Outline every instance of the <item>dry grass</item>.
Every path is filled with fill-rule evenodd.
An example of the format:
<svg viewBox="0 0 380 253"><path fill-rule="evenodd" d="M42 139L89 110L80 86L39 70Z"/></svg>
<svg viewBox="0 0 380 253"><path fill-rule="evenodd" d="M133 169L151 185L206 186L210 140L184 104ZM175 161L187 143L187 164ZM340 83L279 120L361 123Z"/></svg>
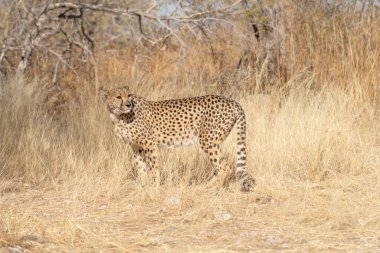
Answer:
<svg viewBox="0 0 380 253"><path fill-rule="evenodd" d="M52 120L45 108L38 100L43 98L34 91L38 82L29 83L26 89L17 89L23 81L15 79L8 85L7 98L2 101L0 116L2 142L0 152L1 184L0 225L1 245L18 245L31 252L90 252L94 251L117 252L195 252L275 251L371 251L379 249L380 228L379 131L380 122L372 106L336 89L315 92L303 87L308 85L297 83L285 99L278 95L263 95L249 96L241 101L248 118L248 133L249 169L257 181L257 186L251 193L243 194L234 183L226 191L202 182L189 186L188 182L193 175L202 178L210 166L197 146L172 151L162 150L161 155L161 166L166 181L159 187L143 187L134 180L130 149L114 135L103 104L96 98L90 98L79 111L73 105L62 120ZM234 133L227 139L224 150L232 166L234 154Z"/></svg>
<svg viewBox="0 0 380 253"><path fill-rule="evenodd" d="M374 13L354 14L343 12L325 13L316 9L304 9L300 7L310 1L281 1L286 11L281 17L285 31L283 63L286 67L286 79L283 72L276 72L276 85L264 92L259 92L266 81L266 61L236 71L236 64L240 57L242 41L238 34L224 34L223 40L212 41L217 57L211 56L208 44L190 40L192 47L157 51L116 47L96 52L100 85L118 86L127 82L134 92L150 99L193 96L214 93L233 97L240 101L246 112L248 121L248 165L258 184L249 194L241 193L234 183L226 190L203 181L211 167L198 146L161 152L160 167L164 180L161 186L143 187L135 181L130 148L113 135L105 106L95 95L94 76L88 66L75 66L80 75L67 71L60 81L62 93L50 88L48 74L54 65L36 52L29 78L9 78L1 84L0 117L0 246L21 246L25 252L271 252L285 251L306 252L375 252L380 250L380 119L379 111L380 49L379 21ZM234 131L223 145L229 164L234 165ZM199 183L188 185L193 176Z"/></svg>

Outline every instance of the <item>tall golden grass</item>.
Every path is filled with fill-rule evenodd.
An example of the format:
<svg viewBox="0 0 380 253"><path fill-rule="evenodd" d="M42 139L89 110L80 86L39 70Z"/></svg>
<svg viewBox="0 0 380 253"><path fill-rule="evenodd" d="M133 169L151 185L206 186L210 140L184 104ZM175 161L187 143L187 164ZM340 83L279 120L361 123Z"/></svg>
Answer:
<svg viewBox="0 0 380 253"><path fill-rule="evenodd" d="M130 49L111 49L97 53L99 84L106 86L117 86L128 83L134 92L152 100L212 93L217 93L236 98L246 111L248 126L248 168L258 184L249 194L241 193L237 184L232 183L228 189L221 189L204 181L211 166L197 145L184 149L162 150L160 154L160 168L164 179L162 185L142 187L135 179L130 149L127 144L115 137L104 104L95 94L94 79L84 68L79 77L69 72L61 81L63 92L57 92L41 72L49 66L42 58L33 78L11 77L3 84L0 117L0 246L19 246L29 252L182 252L317 251L379 251L380 225L380 155L379 83L380 35L375 29L380 22L368 16L333 15L329 18L314 10L304 11L290 5L285 60L288 79L265 92L260 92L264 68L253 66L236 71L235 64L239 57L238 40L230 45L215 41L214 47L220 49L222 62L215 61L205 45L194 41L194 49L145 52L134 55ZM223 148L229 164L234 166L234 131L226 141Z"/></svg>

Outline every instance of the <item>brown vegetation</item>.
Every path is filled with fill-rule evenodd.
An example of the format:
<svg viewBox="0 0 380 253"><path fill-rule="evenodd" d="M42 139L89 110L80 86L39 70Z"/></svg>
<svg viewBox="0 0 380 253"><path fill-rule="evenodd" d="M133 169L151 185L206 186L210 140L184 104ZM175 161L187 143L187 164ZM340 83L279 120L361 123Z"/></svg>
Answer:
<svg viewBox="0 0 380 253"><path fill-rule="evenodd" d="M21 246L25 252L202 252L295 251L299 252L322 251L374 251L380 249L380 122L379 118L380 92L380 40L378 11L377 7L358 9L287 0L283 1L264 1L267 5L247 9L234 19L234 27L218 25L208 38L191 36L185 32L180 36L188 46L180 46L173 37L170 43L157 46L126 44L113 40L104 47L95 47L96 73L93 65L73 60L72 67L60 72L58 85L51 85L56 61L37 49L25 74L13 76L11 57L3 69L5 74L0 86L0 246ZM216 93L238 99L247 113L248 133L248 166L258 185L248 194L240 193L237 183L224 190L209 184L204 179L210 165L198 146L181 149L160 151L160 167L164 179L161 186L143 187L136 182L129 147L113 135L105 107L96 94L95 73L100 85L112 87L127 83L132 91L153 100ZM259 41L252 35L246 48L246 19L258 24L261 36ZM234 132L223 146L230 165L234 164ZM276 19L268 19L264 8L277 11ZM281 30L267 31L264 25L281 24ZM198 181L188 185L194 177Z"/></svg>

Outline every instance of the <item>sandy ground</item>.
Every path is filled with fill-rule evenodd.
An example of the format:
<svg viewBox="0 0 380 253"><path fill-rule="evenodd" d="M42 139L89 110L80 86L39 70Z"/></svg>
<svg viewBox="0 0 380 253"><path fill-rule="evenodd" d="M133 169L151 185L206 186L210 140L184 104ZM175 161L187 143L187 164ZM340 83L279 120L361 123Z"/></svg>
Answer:
<svg viewBox="0 0 380 253"><path fill-rule="evenodd" d="M37 190L26 184L12 184L3 190L0 200L0 245L18 247L24 252L279 252L380 252L380 234L379 225L380 205L377 194L370 196L366 193L367 187L361 188L358 181L346 181L344 185L339 185L332 181L318 184L288 185L287 189L272 189L273 197L267 187L257 186L251 193L242 193L232 184L228 190L209 189L204 186L193 186L180 189L164 187L142 188L129 181L124 193L117 197L97 197L93 199L89 195L82 197L79 191L75 194L57 189L49 189ZM364 210L360 203L351 203L350 198L357 197L359 193L368 207ZM372 180L368 185L377 184L377 193L379 193L379 184Z"/></svg>

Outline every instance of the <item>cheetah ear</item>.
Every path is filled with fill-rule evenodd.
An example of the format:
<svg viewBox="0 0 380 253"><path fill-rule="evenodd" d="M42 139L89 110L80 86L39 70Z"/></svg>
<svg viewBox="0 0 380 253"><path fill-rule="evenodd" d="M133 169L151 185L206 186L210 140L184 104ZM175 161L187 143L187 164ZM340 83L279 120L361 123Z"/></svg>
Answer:
<svg viewBox="0 0 380 253"><path fill-rule="evenodd" d="M105 100L106 99L108 95L108 91L106 91L102 86L99 90L99 94L101 97L101 98Z"/></svg>

